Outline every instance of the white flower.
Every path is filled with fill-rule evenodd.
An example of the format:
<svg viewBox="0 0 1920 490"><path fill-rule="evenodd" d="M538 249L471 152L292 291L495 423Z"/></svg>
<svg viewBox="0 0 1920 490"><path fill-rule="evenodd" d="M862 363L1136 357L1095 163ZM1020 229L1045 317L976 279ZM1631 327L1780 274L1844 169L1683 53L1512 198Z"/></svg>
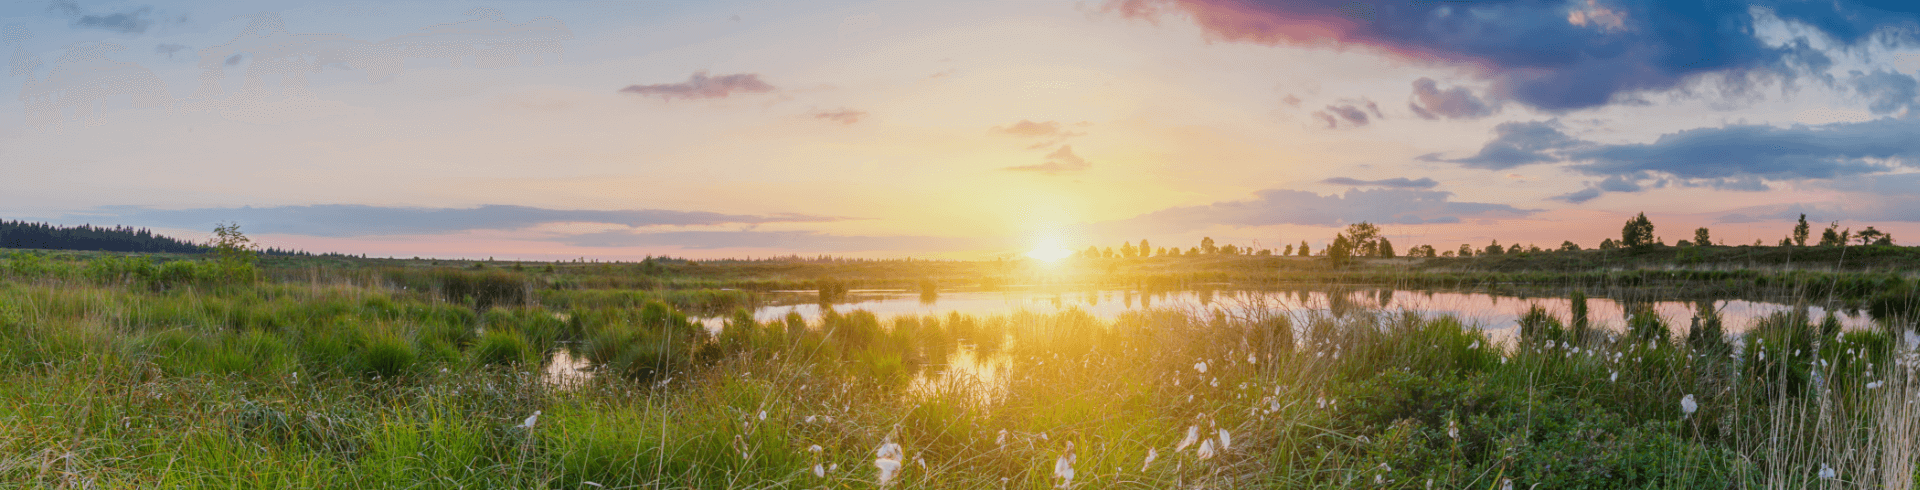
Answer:
<svg viewBox="0 0 1920 490"><path fill-rule="evenodd" d="M1077 458L1074 452L1073 444L1070 440L1067 444L1065 452L1057 458L1054 470L1054 476L1063 480L1060 488L1066 488L1070 486L1075 474L1075 469L1071 466L1076 462Z"/></svg>
<svg viewBox="0 0 1920 490"><path fill-rule="evenodd" d="M1865 385L1867 389L1876 389L1880 387L1883 383L1880 381L1874 381L1868 383Z"/></svg>
<svg viewBox="0 0 1920 490"><path fill-rule="evenodd" d="M761 421L765 421L767 417L767 413L764 409L758 412L758 419Z"/></svg>
<svg viewBox="0 0 1920 490"><path fill-rule="evenodd" d="M1908 350L1913 350L1920 349L1920 335L1916 335L1913 331L1910 330L1903 333L1904 342Z"/></svg>
<svg viewBox="0 0 1920 490"><path fill-rule="evenodd" d="M826 472L825 468L821 464L817 463L811 468L816 477L824 477Z"/></svg>
<svg viewBox="0 0 1920 490"><path fill-rule="evenodd" d="M1478 348L1480 344L1478 340L1474 340L1468 347L1468 349L1472 350Z"/></svg>
<svg viewBox="0 0 1920 490"><path fill-rule="evenodd" d="M1837 477L1836 471L1823 462L1821 468L1818 474L1819 478L1824 479L1833 479Z"/></svg>
<svg viewBox="0 0 1920 490"><path fill-rule="evenodd" d="M1609 381L1612 382L1617 382L1618 375L1618 371L1614 371L1610 373Z"/></svg>
<svg viewBox="0 0 1920 490"><path fill-rule="evenodd" d="M1218 438L1220 442L1219 449L1223 451L1228 450L1231 445L1231 436L1227 429L1222 428L1218 430Z"/></svg>
<svg viewBox="0 0 1920 490"><path fill-rule="evenodd" d="M1206 373L1208 368L1207 364L1203 360L1202 362L1198 362L1194 365L1194 369L1200 373Z"/></svg>
<svg viewBox="0 0 1920 490"><path fill-rule="evenodd" d="M814 423L817 419L817 415L808 415L804 420L805 423L810 424Z"/></svg>
<svg viewBox="0 0 1920 490"><path fill-rule="evenodd" d="M1216 378L1212 378L1209 383L1211 387L1218 387L1218 381L1217 376Z"/></svg>
<svg viewBox="0 0 1920 490"><path fill-rule="evenodd" d="M1697 411L1698 407L1693 394L1687 394L1681 400L1680 404L1684 415L1688 416Z"/></svg>
<svg viewBox="0 0 1920 490"><path fill-rule="evenodd" d="M1190 426L1184 439L1176 445L1176 452L1181 451L1198 441L1198 427L1197 426Z"/></svg>
<svg viewBox="0 0 1920 490"><path fill-rule="evenodd" d="M1214 454L1214 445L1212 439L1208 439L1201 442L1197 450L1196 454L1201 460L1210 459Z"/></svg>
<svg viewBox="0 0 1920 490"><path fill-rule="evenodd" d="M1143 462L1142 471L1145 471L1151 463L1157 459L1157 450L1153 448L1150 448Z"/></svg>
<svg viewBox="0 0 1920 490"><path fill-rule="evenodd" d="M1513 485L1511 479L1503 479L1502 481L1501 490L1513 490Z"/></svg>
<svg viewBox="0 0 1920 490"><path fill-rule="evenodd" d="M1449 437L1457 441L1459 438L1459 433L1457 421L1449 418L1448 423L1447 433Z"/></svg>
<svg viewBox="0 0 1920 490"><path fill-rule="evenodd" d="M1257 364L1257 359L1252 353L1248 353L1247 360L1249 364Z"/></svg>
<svg viewBox="0 0 1920 490"><path fill-rule="evenodd" d="M889 485L897 472L902 467L903 450L898 444L888 441L877 449L876 454L875 466L879 469L878 482L883 486Z"/></svg>
<svg viewBox="0 0 1920 490"><path fill-rule="evenodd" d="M518 427L522 429L530 429L536 425L539 416L543 413L539 410L536 410L533 414L526 418Z"/></svg>

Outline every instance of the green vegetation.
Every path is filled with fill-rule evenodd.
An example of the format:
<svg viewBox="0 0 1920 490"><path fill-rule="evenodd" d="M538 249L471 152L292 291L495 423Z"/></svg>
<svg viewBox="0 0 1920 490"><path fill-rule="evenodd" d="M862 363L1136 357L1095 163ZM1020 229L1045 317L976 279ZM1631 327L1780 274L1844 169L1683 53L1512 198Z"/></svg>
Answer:
<svg viewBox="0 0 1920 490"><path fill-rule="evenodd" d="M1828 247L1722 246L1702 228L1683 246L1664 246L1640 217L1596 249L1461 245L1461 257L1436 257L1431 246L1410 246L1401 258L1371 224L1350 225L1319 258L1305 257L1307 243L1275 253L1207 240L1183 253L1141 242L1047 266L1025 261L952 262L809 259L694 261L655 257L639 263L400 260L258 254L236 226L222 226L208 254L130 256L89 252L14 252L0 262L0 488L698 488L1192 488L1587 488L1905 487L1915 476L1917 369L1920 249L1896 246L1882 232L1834 230ZM882 317L830 308L878 287L914 292L932 304L944 289L993 289L1040 285L1156 291L1273 288L1345 291L1373 287L1468 290L1571 299L1566 315L1534 305L1511 337L1494 337L1454 319L1375 311L1338 299L1325 311L1284 315L1246 302L1203 310L1139 310L1105 321L1081 312ZM1732 297L1865 310L1879 325L1845 332L1837 319L1788 310L1744 325L1726 324L1716 304ZM759 321L751 312L781 290L809 291L822 316ZM1623 322L1597 322L1588 310L1588 293L1627 306ZM1661 317L1648 299L1693 301L1693 318Z"/></svg>
<svg viewBox="0 0 1920 490"><path fill-rule="evenodd" d="M1324 312L1280 316L1254 305L1201 312L1142 310L1106 322L1081 313L879 318L862 310L760 322L743 309L758 300L752 292L685 286L722 284L810 285L848 295L850 284L905 284L924 292L963 281L941 271L985 271L1016 279L1025 269L1001 264L747 263L550 264L551 268L363 260L331 268L241 254L230 260L17 253L0 260L0 430L0 481L7 486L61 488L869 488L881 483L880 465L899 464L888 483L923 488L1186 488L1503 488L1674 488L1898 486L1915 476L1914 348L1911 277L1867 272L1642 269L1572 272L1503 272L1504 261L1612 253L1643 261L1674 249L1503 254L1471 270L1407 269L1408 258L1359 258L1346 266L1279 256L1135 257L1081 279L1167 289L1223 278L1255 284L1381 282L1475 287L1535 283L1576 291L1568 317L1535 307L1514 339L1498 339L1446 317L1424 318L1345 306ZM1748 325L1722 326L1710 303L1697 306L1694 321L1675 321L1638 307L1623 325L1589 321L1582 289L1736 291L1726 284L1856 300L1881 319L1882 329L1841 332L1836 320L1786 312ZM726 313L711 329L688 311ZM763 268L787 273L754 278L741 272Z"/></svg>

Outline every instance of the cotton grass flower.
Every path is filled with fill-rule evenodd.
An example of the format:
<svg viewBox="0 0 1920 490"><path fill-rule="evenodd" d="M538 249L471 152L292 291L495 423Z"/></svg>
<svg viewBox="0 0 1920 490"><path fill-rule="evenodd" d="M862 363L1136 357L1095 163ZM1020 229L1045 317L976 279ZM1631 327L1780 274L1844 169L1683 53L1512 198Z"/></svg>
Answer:
<svg viewBox="0 0 1920 490"><path fill-rule="evenodd" d="M1182 451L1187 447L1197 442L1199 438L1197 425L1193 426L1190 426L1184 439L1176 445L1176 452Z"/></svg>
<svg viewBox="0 0 1920 490"><path fill-rule="evenodd" d="M1231 445L1231 436L1228 430L1223 428L1218 430L1218 438L1220 442L1219 447L1220 450L1224 451L1229 449Z"/></svg>
<svg viewBox="0 0 1920 490"><path fill-rule="evenodd" d="M876 459L874 463L879 471L877 479L881 486L889 486L897 473L902 468L903 450L899 445L888 440L876 450Z"/></svg>
<svg viewBox="0 0 1920 490"><path fill-rule="evenodd" d="M1828 480L1838 477L1836 471L1825 463L1822 463L1818 475L1819 479Z"/></svg>
<svg viewBox="0 0 1920 490"><path fill-rule="evenodd" d="M999 447L1004 448L1006 444L1006 441L1008 433L1007 429L1000 429L996 438L996 443Z"/></svg>
<svg viewBox="0 0 1920 490"><path fill-rule="evenodd" d="M812 472L817 477L824 478L826 474L826 468L818 461L820 458L824 448L816 444L810 446L808 450L816 461L816 464L812 466Z"/></svg>
<svg viewBox="0 0 1920 490"><path fill-rule="evenodd" d="M534 427L537 422L539 417L543 413L539 410L536 410L533 414L528 417L519 425L517 427L521 429L530 429Z"/></svg>
<svg viewBox="0 0 1920 490"><path fill-rule="evenodd" d="M1146 471L1149 466L1157 459L1157 450L1153 448L1150 448L1144 459L1141 471Z"/></svg>
<svg viewBox="0 0 1920 490"><path fill-rule="evenodd" d="M1076 473L1073 465L1077 460L1073 443L1069 441L1063 454L1057 458L1054 470L1054 476L1061 479L1062 483L1057 487L1062 488L1069 488Z"/></svg>
<svg viewBox="0 0 1920 490"><path fill-rule="evenodd" d="M1215 449L1212 438L1202 441L1197 449L1196 456L1203 461L1211 458L1215 455Z"/></svg>
<svg viewBox="0 0 1920 490"><path fill-rule="evenodd" d="M1690 417L1690 415L1696 412L1698 408L1694 395L1688 394L1681 399L1680 406L1683 413L1683 417Z"/></svg>
<svg viewBox="0 0 1920 490"><path fill-rule="evenodd" d="M1203 361L1197 362L1194 366L1195 370L1203 374L1207 372L1208 368L1207 364Z"/></svg>

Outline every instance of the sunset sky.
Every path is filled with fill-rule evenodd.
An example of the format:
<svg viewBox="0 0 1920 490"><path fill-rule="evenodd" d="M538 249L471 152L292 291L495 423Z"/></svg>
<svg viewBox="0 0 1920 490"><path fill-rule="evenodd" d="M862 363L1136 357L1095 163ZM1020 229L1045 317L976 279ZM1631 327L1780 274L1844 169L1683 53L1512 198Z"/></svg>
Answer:
<svg viewBox="0 0 1920 490"><path fill-rule="evenodd" d="M593 2L120 2L32 0L0 6L12 97L0 101L0 218L142 227L201 241L218 221L234 221L267 246L379 256L486 257L535 259L816 255L977 259L1020 254L1045 241L1076 249L1145 238L1162 247L1215 241L1270 249L1307 240L1318 250L1349 222L1377 222L1397 246L1512 243L1596 245L1644 210L1668 244L1704 225L1726 244L1776 243L1802 212L1815 224L1888 230L1901 245L1920 241L1920 3L1899 1L1365 1L1297 0Z"/></svg>

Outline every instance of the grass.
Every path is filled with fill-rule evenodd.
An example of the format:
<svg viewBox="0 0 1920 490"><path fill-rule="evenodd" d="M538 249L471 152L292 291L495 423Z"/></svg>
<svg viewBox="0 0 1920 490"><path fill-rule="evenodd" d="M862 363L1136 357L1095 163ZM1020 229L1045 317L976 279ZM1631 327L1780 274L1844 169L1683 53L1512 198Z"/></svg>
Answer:
<svg viewBox="0 0 1920 490"><path fill-rule="evenodd" d="M376 268L293 270L264 266L254 275L215 274L163 286L94 262L130 258L15 258L0 266L0 487L56 488L875 488L875 450L890 441L905 449L895 486L906 488L1044 488L1061 486L1056 468L1071 443L1072 488L1502 488L1744 488L1910 488L1915 474L1916 350L1904 316L1889 313L1875 330L1835 332L1820 319L1790 312L1727 328L1745 336L1709 338L1651 316L1612 326L1532 312L1523 336L1500 340L1450 317L1423 317L1356 306L1285 315L1248 300L1206 310L1144 309L1107 321L1079 312L881 318L860 310L762 323L736 312L711 332L686 315L741 291L586 288L505 266L400 273ZM1900 313L1903 276L1785 271L1793 295L1886 299ZM586 360L591 378L562 386L545 377L548 351ZM1619 271L1646 283L1702 284L1750 277ZM1566 289L1590 283L1570 272L1542 281ZM958 282L934 275L911 275L908 284Z"/></svg>

